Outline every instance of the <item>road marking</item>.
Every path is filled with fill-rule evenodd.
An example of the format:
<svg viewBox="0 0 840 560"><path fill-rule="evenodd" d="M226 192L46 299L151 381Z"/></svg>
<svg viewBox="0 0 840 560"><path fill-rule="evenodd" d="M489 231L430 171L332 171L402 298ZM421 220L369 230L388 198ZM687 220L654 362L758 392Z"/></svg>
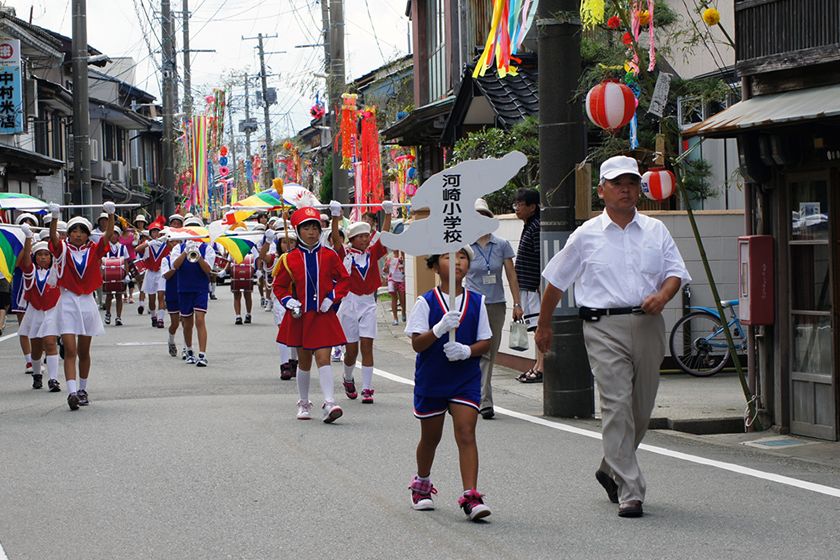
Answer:
<svg viewBox="0 0 840 560"><path fill-rule="evenodd" d="M2 342L9 339L17 337L17 332L10 334L0 337L0 342ZM2 556L0 556L0 560L4 560Z"/></svg>
<svg viewBox="0 0 840 560"><path fill-rule="evenodd" d="M115 343L114 346L146 346L163 345L167 345L169 342L161 341L142 341L140 342L129 342Z"/></svg>
<svg viewBox="0 0 840 560"><path fill-rule="evenodd" d="M778 483L834 497L840 497L840 489L755 469L735 464L703 457L647 444L641 444L639 448L645 451L697 464L709 466L731 472ZM602 437L600 432L585 429L499 407L494 407L495 412L530 423L573 434L600 440ZM375 368L374 373L386 379L410 386L415 385L412 380Z"/></svg>
<svg viewBox="0 0 840 560"><path fill-rule="evenodd" d="M9 560L3 548L2 543L0 543L0 560Z"/></svg>

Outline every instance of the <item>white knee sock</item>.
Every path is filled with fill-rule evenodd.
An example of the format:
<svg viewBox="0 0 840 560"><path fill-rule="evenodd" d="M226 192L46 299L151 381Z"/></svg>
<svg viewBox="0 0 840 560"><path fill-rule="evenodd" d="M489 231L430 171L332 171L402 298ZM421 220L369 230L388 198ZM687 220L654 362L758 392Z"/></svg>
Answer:
<svg viewBox="0 0 840 560"><path fill-rule="evenodd" d="M287 363L289 361L291 352L287 345L281 343L277 343L278 348L280 357L280 363L283 364Z"/></svg>
<svg viewBox="0 0 840 560"><path fill-rule="evenodd" d="M67 380L68 389L68 393L76 393L77 391L77 383L76 379L71 379Z"/></svg>
<svg viewBox="0 0 840 560"><path fill-rule="evenodd" d="M41 371L42 363L40 359L32 362L33 375L41 375Z"/></svg>
<svg viewBox="0 0 840 560"><path fill-rule="evenodd" d="M371 366L362 366L362 383L363 389L372 389L373 367Z"/></svg>
<svg viewBox="0 0 840 560"><path fill-rule="evenodd" d="M47 355L47 368L49 375L49 379L57 379L58 375L59 367L59 355L58 354L54 355Z"/></svg>
<svg viewBox="0 0 840 560"><path fill-rule="evenodd" d="M298 360L298 353L297 348L291 348L290 351L290 359L294 360Z"/></svg>
<svg viewBox="0 0 840 560"><path fill-rule="evenodd" d="M79 378L79 390L83 390L82 391L86 390L87 383L87 379L85 378Z"/></svg>
<svg viewBox="0 0 840 560"><path fill-rule="evenodd" d="M346 365L345 363L344 368L344 378L347 382L354 378L353 377L354 372L355 368L355 365Z"/></svg>
<svg viewBox="0 0 840 560"><path fill-rule="evenodd" d="M334 402L334 382L332 368L331 364L319 368L319 379L325 402Z"/></svg>
<svg viewBox="0 0 840 560"><path fill-rule="evenodd" d="M305 371L299 367L298 368L296 378L297 386L299 394L299 399L304 402L308 402L309 389L310 383L310 371Z"/></svg>
<svg viewBox="0 0 840 560"><path fill-rule="evenodd" d="M29 354L25 354L24 356L26 365L32 362L31 353Z"/></svg>
<svg viewBox="0 0 840 560"><path fill-rule="evenodd" d="M168 340L169 344L175 344L175 335L170 333L168 336Z"/></svg>

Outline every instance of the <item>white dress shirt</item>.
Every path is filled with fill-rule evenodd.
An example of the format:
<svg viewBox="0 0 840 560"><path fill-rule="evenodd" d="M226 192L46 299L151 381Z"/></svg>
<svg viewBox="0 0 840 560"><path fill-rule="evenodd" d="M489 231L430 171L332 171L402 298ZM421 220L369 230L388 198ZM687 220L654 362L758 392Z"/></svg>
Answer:
<svg viewBox="0 0 840 560"><path fill-rule="evenodd" d="M662 222L637 212L631 222L623 229L612 221L605 210L602 214L587 221L571 234L563 249L552 258L543 272L543 277L558 289L565 293L574 282L574 297L576 305L602 309L640 306L645 298L657 292L668 277L678 277L683 285L692 281L679 251L669 232Z"/></svg>

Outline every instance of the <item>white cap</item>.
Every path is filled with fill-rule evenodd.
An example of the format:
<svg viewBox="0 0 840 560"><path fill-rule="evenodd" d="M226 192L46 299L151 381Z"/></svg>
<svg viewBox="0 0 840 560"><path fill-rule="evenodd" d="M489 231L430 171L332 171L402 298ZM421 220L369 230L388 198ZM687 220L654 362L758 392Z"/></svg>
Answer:
<svg viewBox="0 0 840 560"><path fill-rule="evenodd" d="M66 232L68 227L68 226L67 222L63 221L59 221L57 225L57 231L60 232Z"/></svg>
<svg viewBox="0 0 840 560"><path fill-rule="evenodd" d="M325 221L329 222L331 217L324 213L321 213L320 215L320 219L322 222Z"/></svg>
<svg viewBox="0 0 840 560"><path fill-rule="evenodd" d="M297 240L296 232L292 229L285 229L287 230L282 230L278 232L276 239L281 240L285 239L288 233L288 240Z"/></svg>
<svg viewBox="0 0 840 560"><path fill-rule="evenodd" d="M347 238L350 239L358 235L365 234L370 234L371 230L370 224L363 222L353 222L347 229Z"/></svg>
<svg viewBox="0 0 840 560"><path fill-rule="evenodd" d="M259 224L259 223L254 225L254 231L264 231L267 229L266 228L265 224Z"/></svg>
<svg viewBox="0 0 840 560"><path fill-rule="evenodd" d="M67 229L68 231L76 225L80 225L86 229L88 234L92 231L92 227L90 222L85 218L81 216L78 216L71 218L67 224Z"/></svg>
<svg viewBox="0 0 840 560"><path fill-rule="evenodd" d="M488 213L490 218L494 217L494 213L490 210L486 201L482 198L476 198L474 205L474 210L480 213Z"/></svg>
<svg viewBox="0 0 840 560"><path fill-rule="evenodd" d="M142 214L138 214L134 219L134 223L139 222L147 223L148 221L146 217Z"/></svg>
<svg viewBox="0 0 840 560"><path fill-rule="evenodd" d="M267 223L270 225L271 224L278 221L279 219L279 217L275 216L273 216L269 218Z"/></svg>
<svg viewBox="0 0 840 560"><path fill-rule="evenodd" d="M186 227L189 226L202 227L204 226L203 222L200 217L192 216L184 221L183 225Z"/></svg>
<svg viewBox="0 0 840 560"><path fill-rule="evenodd" d="M32 255L34 255L39 251L40 251L44 250L49 252L49 247L48 242L44 241L39 241L32 246Z"/></svg>
<svg viewBox="0 0 840 560"><path fill-rule="evenodd" d="M122 233L122 229L118 226L115 225L114 228L114 233L116 233L119 235L123 234Z"/></svg>
<svg viewBox="0 0 840 560"><path fill-rule="evenodd" d="M38 232L38 237L39 241L43 241L49 239L50 235L49 230L40 230L42 231Z"/></svg>
<svg viewBox="0 0 840 560"><path fill-rule="evenodd" d="M641 180L642 176L639 172L638 163L635 159L625 156L614 156L603 162L600 168L600 181L607 180L612 180L624 174L630 174L636 176Z"/></svg>
<svg viewBox="0 0 840 560"><path fill-rule="evenodd" d="M183 224L184 218L182 215L176 213L169 216L168 221L170 222L174 220L180 220Z"/></svg>
<svg viewBox="0 0 840 560"><path fill-rule="evenodd" d="M189 212L185 214L184 217L185 220L190 218L194 217L194 214Z"/></svg>
<svg viewBox="0 0 840 560"><path fill-rule="evenodd" d="M15 219L15 224L21 225L24 220L28 220L32 221L33 225L38 225L38 218L34 215L30 213L24 213L20 215Z"/></svg>
<svg viewBox="0 0 840 560"><path fill-rule="evenodd" d="M460 249L458 251L462 250L466 252L470 262L474 260L475 256L474 251L470 245L466 245Z"/></svg>
<svg viewBox="0 0 840 560"><path fill-rule="evenodd" d="M97 221L101 219L107 219L109 218L109 214L107 212L103 212L98 216Z"/></svg>

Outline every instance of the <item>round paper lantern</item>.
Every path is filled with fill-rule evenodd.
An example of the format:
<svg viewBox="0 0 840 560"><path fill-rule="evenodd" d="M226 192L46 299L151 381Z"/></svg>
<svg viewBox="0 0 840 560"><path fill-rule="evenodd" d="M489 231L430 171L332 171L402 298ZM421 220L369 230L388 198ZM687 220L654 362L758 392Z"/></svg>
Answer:
<svg viewBox="0 0 840 560"><path fill-rule="evenodd" d="M222 166L219 168L219 172L222 177L226 177L230 172L229 168L226 166Z"/></svg>
<svg viewBox="0 0 840 560"><path fill-rule="evenodd" d="M224 155L220 157L218 162L220 166L227 166L228 164L228 158Z"/></svg>
<svg viewBox="0 0 840 560"><path fill-rule="evenodd" d="M407 177L409 180L413 180L416 176L416 168L413 167L409 167L407 171Z"/></svg>
<svg viewBox="0 0 840 560"><path fill-rule="evenodd" d="M631 121L635 113L637 101L631 89L623 83L605 81L593 87L588 93L586 99L586 111L588 116L593 123L603 129L613 131L621 128Z"/></svg>
<svg viewBox="0 0 840 560"><path fill-rule="evenodd" d="M416 194L417 190L417 186L416 185L412 183L408 183L405 187L405 192L408 197L412 197Z"/></svg>
<svg viewBox="0 0 840 560"><path fill-rule="evenodd" d="M215 99L215 96L211 95L207 95L206 97L205 95L205 101L207 104L211 104L214 103Z"/></svg>
<svg viewBox="0 0 840 560"><path fill-rule="evenodd" d="M227 156L228 152L228 148L224 145L222 146L221 146L219 151L220 155L224 157Z"/></svg>
<svg viewBox="0 0 840 560"><path fill-rule="evenodd" d="M662 201L670 197L675 191L676 179L674 173L666 169L656 168L648 171L642 176L641 187L644 194L647 198L657 201Z"/></svg>

